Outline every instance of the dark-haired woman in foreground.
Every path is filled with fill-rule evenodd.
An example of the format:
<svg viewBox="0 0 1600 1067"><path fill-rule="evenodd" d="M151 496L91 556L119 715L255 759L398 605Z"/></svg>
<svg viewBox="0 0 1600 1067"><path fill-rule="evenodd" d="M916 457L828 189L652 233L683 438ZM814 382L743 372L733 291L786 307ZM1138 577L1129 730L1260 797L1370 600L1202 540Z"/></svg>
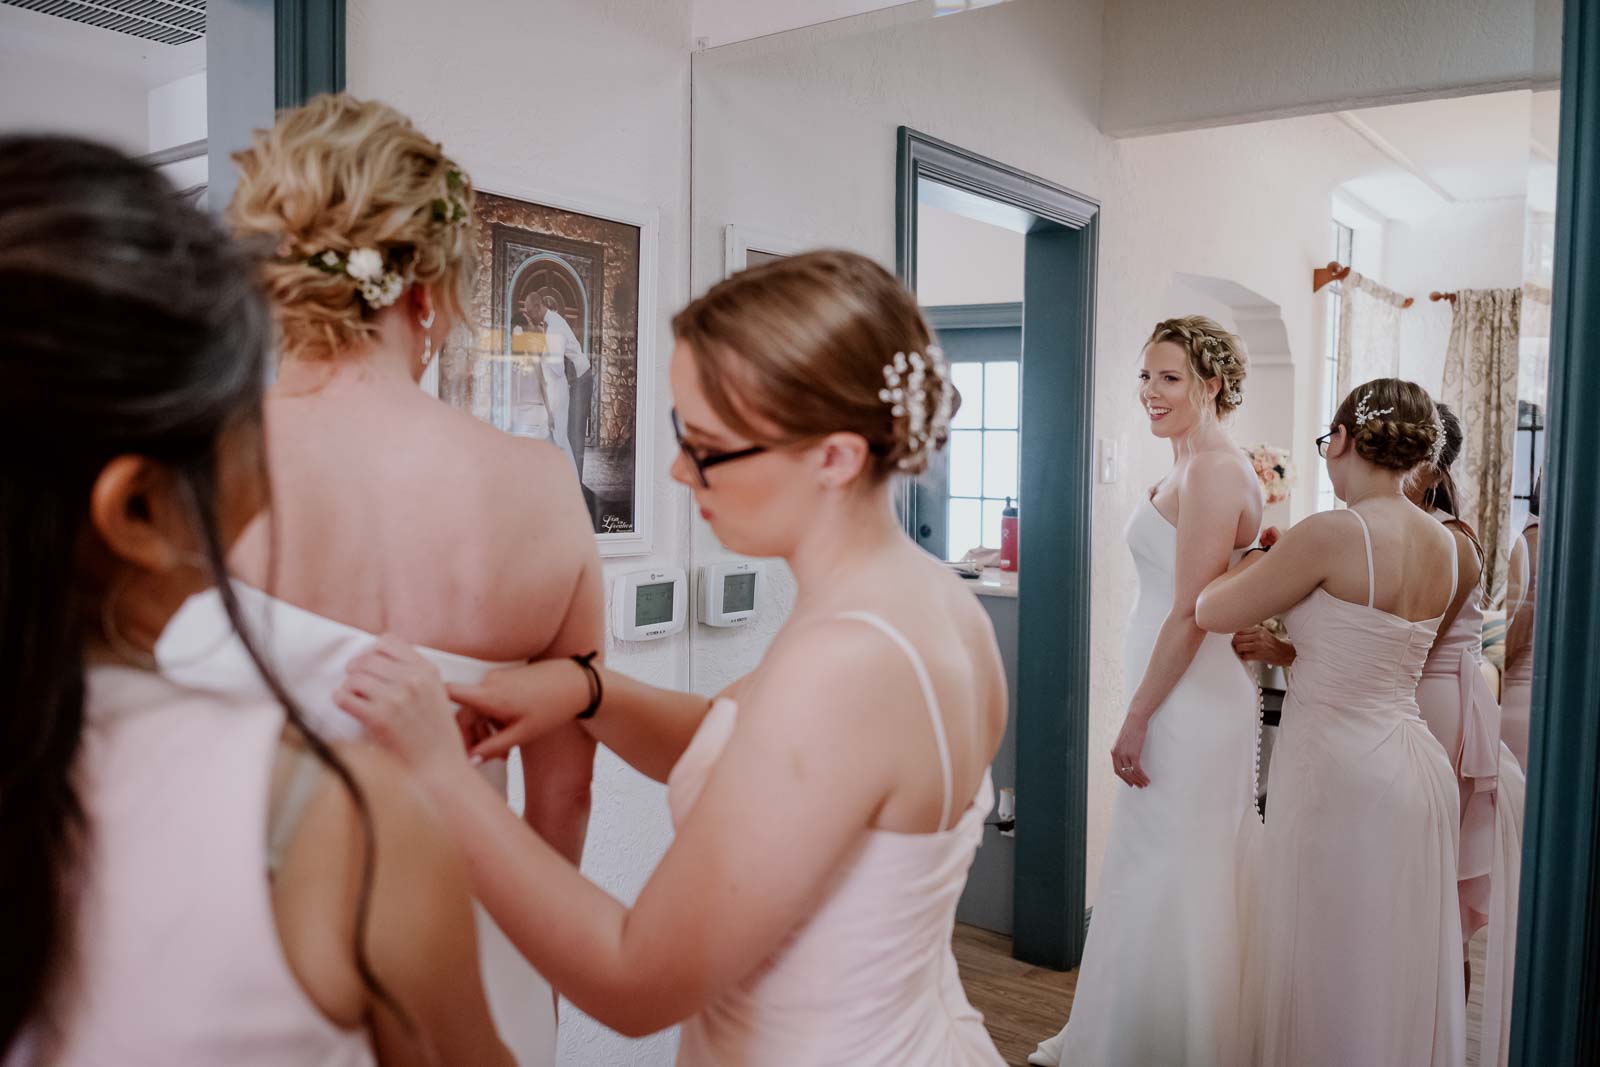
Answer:
<svg viewBox="0 0 1600 1067"><path fill-rule="evenodd" d="M156 639L184 599L222 580L224 554L266 499L259 423L269 319L245 258L207 216L183 204L158 174L109 149L56 137L0 138L0 454L0 666L8 683L0 723L0 899L10 920L0 952L0 1057L9 1065L276 1067L509 1062L491 1026L477 974L472 915L460 860L422 801L381 753L326 746L304 728L292 703L183 688L153 669Z"/></svg>

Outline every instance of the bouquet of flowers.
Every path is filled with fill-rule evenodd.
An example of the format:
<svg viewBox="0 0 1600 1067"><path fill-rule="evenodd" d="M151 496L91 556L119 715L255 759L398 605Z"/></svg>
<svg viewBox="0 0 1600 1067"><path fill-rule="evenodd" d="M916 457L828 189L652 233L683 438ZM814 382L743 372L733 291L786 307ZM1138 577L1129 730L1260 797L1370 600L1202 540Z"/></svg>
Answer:
<svg viewBox="0 0 1600 1067"><path fill-rule="evenodd" d="M1244 449L1265 490L1267 505L1276 504L1288 499L1295 475L1288 450L1269 444L1258 444Z"/></svg>

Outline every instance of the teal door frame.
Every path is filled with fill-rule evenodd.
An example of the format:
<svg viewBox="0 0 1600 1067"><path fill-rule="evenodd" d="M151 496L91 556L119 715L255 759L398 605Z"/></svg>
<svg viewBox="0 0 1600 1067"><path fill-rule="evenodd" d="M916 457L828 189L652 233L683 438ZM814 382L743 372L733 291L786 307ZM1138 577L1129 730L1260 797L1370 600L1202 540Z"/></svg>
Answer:
<svg viewBox="0 0 1600 1067"><path fill-rule="evenodd" d="M275 0L275 106L280 109L298 106L317 94L344 91L346 80L346 0Z"/></svg>
<svg viewBox="0 0 1600 1067"><path fill-rule="evenodd" d="M1016 730L1018 807L1013 895L1013 953L1020 960L1061 969L1075 968L1081 957L1085 928L1086 820L1094 344L1098 203L1064 187L902 126L899 131L896 194L898 277L916 289L918 185L925 182L977 198L1025 232L1022 368L1018 689ZM908 488L901 504L914 531Z"/></svg>
<svg viewBox="0 0 1600 1067"><path fill-rule="evenodd" d="M1600 421L1594 418L1590 401L1600 393L1600 0L1565 0L1555 257L1552 302L1547 458L1544 481L1533 694L1511 1055L1513 1066L1600 1064L1600 655L1600 554L1594 550L1600 531L1600 494L1594 479L1600 468Z"/></svg>

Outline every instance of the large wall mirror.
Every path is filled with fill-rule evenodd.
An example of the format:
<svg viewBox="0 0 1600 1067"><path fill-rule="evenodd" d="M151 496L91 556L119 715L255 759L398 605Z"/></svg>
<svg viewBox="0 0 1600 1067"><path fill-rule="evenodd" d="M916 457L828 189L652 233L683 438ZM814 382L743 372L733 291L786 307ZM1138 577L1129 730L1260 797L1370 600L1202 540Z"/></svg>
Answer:
<svg viewBox="0 0 1600 1067"><path fill-rule="evenodd" d="M1075 993L1090 1012L1110 1011L1078 967L1098 904L1123 899L1130 818L1117 812L1122 784L1109 757L1143 677L1131 648L1142 565L1124 535L1175 460L1140 396L1141 351L1158 321L1204 315L1247 353L1248 377L1226 430L1262 480L1263 526L1283 528L1344 505L1315 445L1353 385L1388 376L1414 382L1458 415L1452 508L1482 548L1470 655L1428 668L1485 704L1479 727L1437 727L1478 833L1463 863L1477 881L1463 933L1465 1062L1510 1063L1518 874L1532 744L1542 516L1549 516L1550 352L1560 108L1559 10L1501 11L1502 43L1472 58L1451 29L1416 12L1392 14L1414 58L1357 83L1346 62L1378 45L1342 13L1301 6L1273 17L1315 22L1316 56L1287 46L1236 55L1238 38L1265 39L1235 11L1169 17L1138 5L1087 6L1018 0L996 6L911 4L698 51L693 73L693 285L698 292L729 270L721 240L735 230L780 234L784 252L841 245L895 264L938 334L964 398L945 457L901 496L907 531L933 555L957 565L995 563L1005 517L1020 511L1020 571L985 570L971 582L993 617L1013 685L1013 720L993 772L1010 791L984 842L959 909L957 945L969 996L984 1012L1008 1062L1021 1064L1072 1015ZM1238 644L1248 661L1247 751L1233 754L1255 820L1272 820L1272 762L1293 711L1291 647L1277 626ZM1229 67L1254 62L1259 78L1211 78L1215 63L1181 64L1153 78L1134 60L1170 43L1174 56L1229 39ZM1055 194L1077 200L1087 226L1073 230L1029 208ZM1050 251L1055 228L1093 247L1079 274ZM1207 862L1174 849L1170 876ZM1492 849L1481 835L1485 809L1501 836ZM1296 85L1275 75L1298 63L1308 75ZM696 552L720 551L697 533Z"/></svg>

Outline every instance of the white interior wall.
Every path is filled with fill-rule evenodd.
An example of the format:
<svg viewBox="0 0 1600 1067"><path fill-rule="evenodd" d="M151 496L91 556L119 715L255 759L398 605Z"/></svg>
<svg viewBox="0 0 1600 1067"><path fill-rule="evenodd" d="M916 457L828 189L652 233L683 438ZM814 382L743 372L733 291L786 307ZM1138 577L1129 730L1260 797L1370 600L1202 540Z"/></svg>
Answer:
<svg viewBox="0 0 1600 1067"><path fill-rule="evenodd" d="M41 52L31 38L0 30L0 130L8 132L40 132L67 133L107 143L133 155L148 151L148 118L145 85L139 75L94 63L91 58Z"/></svg>
<svg viewBox="0 0 1600 1067"><path fill-rule="evenodd" d="M925 306L1022 302L1025 235L930 205L919 205L917 263L918 301Z"/></svg>
<svg viewBox="0 0 1600 1067"><path fill-rule="evenodd" d="M147 145L151 152L205 139L207 130L206 73L202 70L148 90L147 103Z"/></svg>
<svg viewBox="0 0 1600 1067"><path fill-rule="evenodd" d="M1240 3L1236 0L1115 0L1107 5L1103 127L1110 133L1124 135L1290 115L1550 83L1558 80L1560 3L1553 0L1281 0L1270 3Z"/></svg>
<svg viewBox="0 0 1600 1067"><path fill-rule="evenodd" d="M657 368L655 396L640 398L654 418L644 460L654 472L653 552L648 556L607 562L607 575L642 567L684 564L688 542L688 497L665 474L674 453L665 367L671 344L666 317L687 300L689 0L596 0L543 5L537 24L519 0L476 0L451 7L447 38L472 47L441 47L440 9L434 0L351 0L348 9L348 84L353 94L389 101L435 138L472 174L501 174L521 185L561 197L629 203L660 212L657 316L643 324L654 343ZM602 751L585 870L618 898L632 902L672 836L663 790ZM574 1067L670 1064L675 1053L675 1031L629 1042L564 1005L560 1062ZM646 644L608 647L610 664L648 682L679 688L689 685L688 638L682 635Z"/></svg>
<svg viewBox="0 0 1600 1067"><path fill-rule="evenodd" d="M1435 395L1440 388L1451 323L1451 304L1428 300L1429 292L1490 288L1516 288L1522 286L1526 207L1525 198L1514 198L1444 206L1422 219L1390 222L1385 228L1385 260L1381 282L1391 288L1416 300L1413 306L1401 313L1401 377L1418 382Z"/></svg>

